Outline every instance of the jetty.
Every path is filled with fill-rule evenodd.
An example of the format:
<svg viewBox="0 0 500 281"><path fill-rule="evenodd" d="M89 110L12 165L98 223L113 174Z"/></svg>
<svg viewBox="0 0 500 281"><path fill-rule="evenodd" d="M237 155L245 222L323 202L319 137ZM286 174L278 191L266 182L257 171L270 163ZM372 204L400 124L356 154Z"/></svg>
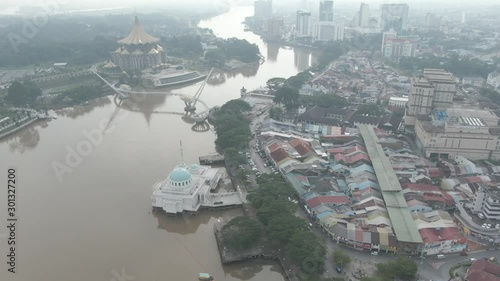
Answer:
<svg viewBox="0 0 500 281"><path fill-rule="evenodd" d="M218 154L214 154L212 155L200 156L199 159L199 161L201 165L212 164L224 163L225 159L226 158L222 155Z"/></svg>

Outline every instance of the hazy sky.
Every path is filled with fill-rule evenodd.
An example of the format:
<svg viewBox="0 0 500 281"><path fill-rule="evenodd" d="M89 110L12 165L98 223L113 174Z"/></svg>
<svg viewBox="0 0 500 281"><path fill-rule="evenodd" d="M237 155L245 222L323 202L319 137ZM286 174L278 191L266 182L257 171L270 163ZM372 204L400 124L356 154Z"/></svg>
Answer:
<svg viewBox="0 0 500 281"><path fill-rule="evenodd" d="M233 5L244 3L250 5L255 1L251 0L0 0L0 8L3 9L11 7L26 6L41 6L45 3L50 3L59 2L64 7L71 9L106 8L117 7L138 7L138 11L141 6L152 6L163 7L171 5L185 5L187 6L196 4L197 7L207 5L217 5L217 6L230 4ZM409 0L334 0L335 5L344 6L358 6L362 2L372 4L375 8L381 3L408 3L410 7L419 8L423 8L441 6L445 4L460 8L470 6L476 7L481 6L485 6L500 5L500 0ZM319 0L272 0L278 7L286 4L289 7L295 3L313 2L311 3L319 2Z"/></svg>

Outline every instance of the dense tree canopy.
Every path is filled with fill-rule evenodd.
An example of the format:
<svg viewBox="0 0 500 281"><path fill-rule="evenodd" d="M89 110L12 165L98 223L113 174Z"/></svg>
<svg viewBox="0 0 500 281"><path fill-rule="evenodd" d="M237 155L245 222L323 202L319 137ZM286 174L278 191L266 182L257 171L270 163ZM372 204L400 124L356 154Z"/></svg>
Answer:
<svg viewBox="0 0 500 281"><path fill-rule="evenodd" d="M298 230L294 232L287 246L287 250L289 251L289 256L293 262L299 265L305 273L313 275L317 273L321 273L324 269L324 262L326 251L324 240L319 239L315 234L309 231Z"/></svg>
<svg viewBox="0 0 500 281"><path fill-rule="evenodd" d="M275 77L270 79L266 82L266 84L270 90L274 92L275 91L283 85L283 83L287 80L284 78L279 77Z"/></svg>
<svg viewBox="0 0 500 281"><path fill-rule="evenodd" d="M334 251L333 256L334 263L338 266L346 267L351 261L350 257L343 251L339 249L338 249Z"/></svg>
<svg viewBox="0 0 500 281"><path fill-rule="evenodd" d="M273 106L269 111L269 117L275 120L280 120L283 113L283 109L281 107Z"/></svg>
<svg viewBox="0 0 500 281"><path fill-rule="evenodd" d="M186 35L174 36L170 38L165 38L165 42L168 47L171 54L186 55L200 55L204 52L201 43L201 37L198 35L194 35L188 34Z"/></svg>
<svg viewBox="0 0 500 281"><path fill-rule="evenodd" d="M294 196L294 191L280 176L274 175L262 175L258 180L259 188L249 194L248 198L252 205L256 209L258 218L266 227L267 232L271 241L286 249L291 260L302 268L303 273L309 276L313 276L317 277L324 269L324 262L326 251L324 240L313 233L307 230L306 222L295 215L296 205L291 202L288 198Z"/></svg>
<svg viewBox="0 0 500 281"><path fill-rule="evenodd" d="M330 44L323 48L315 66L313 67L313 71L320 72L318 71L323 71L330 63L341 56L345 47L346 46L342 47L341 43L337 42L331 42Z"/></svg>
<svg viewBox="0 0 500 281"><path fill-rule="evenodd" d="M287 86L285 86L280 88L275 92L275 96L273 99L274 102L279 104L283 104L287 110L298 108L300 95L299 94L299 90L295 88Z"/></svg>
<svg viewBox="0 0 500 281"><path fill-rule="evenodd" d="M312 74L308 71L304 71L290 77L284 81L284 84L287 86L294 88L299 89L308 81L312 78Z"/></svg>
<svg viewBox="0 0 500 281"><path fill-rule="evenodd" d="M249 126L249 122L243 117L243 113L250 109L250 105L244 101L240 100L231 100L225 104L214 114L216 119L215 119L214 123L217 135L217 138L215 142L218 148L222 151L224 151L229 148L232 148L237 151L246 148L251 137L251 132Z"/></svg>
<svg viewBox="0 0 500 281"><path fill-rule="evenodd" d="M217 50L210 50L206 51L205 56L205 60L211 65L217 67L221 67L225 65L226 58L223 51L219 49L215 49Z"/></svg>
<svg viewBox="0 0 500 281"><path fill-rule="evenodd" d="M274 216L269 220L267 230L268 228L269 237L273 240L283 244L287 244L291 238L292 234L298 230L308 230L305 222L303 219L296 216L291 216L287 214L279 214Z"/></svg>
<svg viewBox="0 0 500 281"><path fill-rule="evenodd" d="M237 249L247 249L255 245L259 240L262 232L259 223L247 216L241 216L234 218L225 225L222 229L222 236L225 241L231 246Z"/></svg>
<svg viewBox="0 0 500 281"><path fill-rule="evenodd" d="M399 61L399 67L404 70L408 70L413 71L422 70L425 68L442 68L450 72L459 77L468 76L480 76L487 79L488 74L494 70L495 66L487 63L475 58L460 58L455 55L445 58L432 55L420 57L402 57Z"/></svg>
<svg viewBox="0 0 500 281"><path fill-rule="evenodd" d="M223 42L221 47L225 55L229 59L236 59L243 62L255 62L259 60L259 56L260 52L258 46L254 44L249 43L247 40L243 39L242 40L235 38L229 38Z"/></svg>
<svg viewBox="0 0 500 281"><path fill-rule="evenodd" d="M377 271L374 277L368 277L361 279L364 281L375 281L398 280L407 281L414 280L418 269L417 264L412 260L406 257L398 257L397 259L385 263L381 263L377 264Z"/></svg>
<svg viewBox="0 0 500 281"><path fill-rule="evenodd" d="M103 92L102 87L96 86L80 86L66 91L57 96L54 100L55 103L72 104L77 104L103 96Z"/></svg>
<svg viewBox="0 0 500 281"><path fill-rule="evenodd" d="M486 88L481 88L480 91L480 95L487 97L492 101L497 104L500 104L500 93L492 89Z"/></svg>
<svg viewBox="0 0 500 281"><path fill-rule="evenodd" d="M21 106L35 102L36 98L42 94L41 89L34 83L30 81L24 81L23 83L16 81L11 84L8 90L7 96L5 97L6 101L11 103L16 106Z"/></svg>
<svg viewBox="0 0 500 281"><path fill-rule="evenodd" d="M362 114L366 114L370 116L374 116L378 117L384 114L385 112L383 108L375 104L374 104L368 103L370 104L363 104L358 106L357 113Z"/></svg>

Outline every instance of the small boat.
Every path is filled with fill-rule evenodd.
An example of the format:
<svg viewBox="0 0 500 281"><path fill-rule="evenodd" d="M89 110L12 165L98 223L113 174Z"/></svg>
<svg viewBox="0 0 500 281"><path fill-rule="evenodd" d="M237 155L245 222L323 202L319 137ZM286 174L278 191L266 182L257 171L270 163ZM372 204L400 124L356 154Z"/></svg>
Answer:
<svg viewBox="0 0 500 281"><path fill-rule="evenodd" d="M204 281L212 281L213 279L213 278L210 274L206 273L199 273L199 280Z"/></svg>

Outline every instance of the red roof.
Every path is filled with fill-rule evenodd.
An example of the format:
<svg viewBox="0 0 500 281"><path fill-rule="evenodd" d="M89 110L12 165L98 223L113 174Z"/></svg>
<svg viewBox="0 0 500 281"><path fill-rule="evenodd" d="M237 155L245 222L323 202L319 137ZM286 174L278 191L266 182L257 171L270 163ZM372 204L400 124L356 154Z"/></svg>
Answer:
<svg viewBox="0 0 500 281"><path fill-rule="evenodd" d="M278 145L280 144L276 142L274 143L268 147L270 153L271 153L280 148L282 146Z"/></svg>
<svg viewBox="0 0 500 281"><path fill-rule="evenodd" d="M431 191L441 192L441 190L437 186L421 184L408 183L403 185L403 189L410 189L414 191L430 192Z"/></svg>
<svg viewBox="0 0 500 281"><path fill-rule="evenodd" d="M332 204L336 205L345 204L349 203L349 200L347 196L343 195L328 195L324 196L318 196L308 200L306 202L309 208L314 208L322 204L326 204L327 205Z"/></svg>
<svg viewBox="0 0 500 281"><path fill-rule="evenodd" d="M440 230L436 230L432 228L427 228L419 229L419 232L421 236L424 243L430 243L442 241L454 240L458 240L462 241L464 237L460 234L459 230L455 227L447 227L449 228L444 228Z"/></svg>
<svg viewBox="0 0 500 281"><path fill-rule="evenodd" d="M466 280L475 281L475 280L486 281L500 281L500 265L498 265L488 261L480 259L475 261L469 268L466 275Z"/></svg>
<svg viewBox="0 0 500 281"><path fill-rule="evenodd" d="M309 153L313 152L313 150L311 146L306 142L299 139L293 139L288 143L302 156L303 156Z"/></svg>
<svg viewBox="0 0 500 281"><path fill-rule="evenodd" d="M432 201L447 202L446 198L440 196L424 195L423 197L425 201Z"/></svg>
<svg viewBox="0 0 500 281"><path fill-rule="evenodd" d="M277 163L288 157L288 153L282 148L280 148L274 151L270 154L271 158L273 159L275 163Z"/></svg>

